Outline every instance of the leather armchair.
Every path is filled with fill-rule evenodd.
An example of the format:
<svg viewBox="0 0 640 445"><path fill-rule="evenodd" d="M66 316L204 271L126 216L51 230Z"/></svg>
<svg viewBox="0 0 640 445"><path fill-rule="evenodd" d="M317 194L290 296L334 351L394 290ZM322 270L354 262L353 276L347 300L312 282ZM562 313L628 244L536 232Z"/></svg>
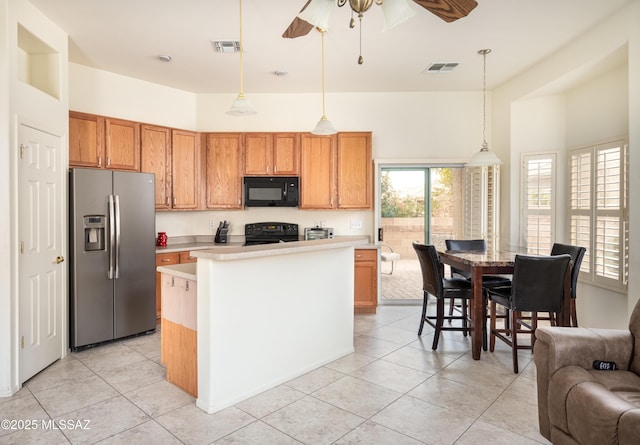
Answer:
<svg viewBox="0 0 640 445"><path fill-rule="evenodd" d="M628 330L551 327L539 327L536 332L537 339L534 349L534 359L537 369L537 382L539 425L541 434L555 444L640 444L640 300L636 305L630 319ZM596 360L614 362L619 370L596 370L593 365Z"/></svg>

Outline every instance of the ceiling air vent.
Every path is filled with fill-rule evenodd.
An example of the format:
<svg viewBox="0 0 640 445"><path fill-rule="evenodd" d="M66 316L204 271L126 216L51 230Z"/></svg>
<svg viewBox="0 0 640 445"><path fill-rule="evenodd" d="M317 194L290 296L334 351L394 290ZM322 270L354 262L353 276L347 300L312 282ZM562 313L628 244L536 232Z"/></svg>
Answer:
<svg viewBox="0 0 640 445"><path fill-rule="evenodd" d="M212 41L214 47L217 52L226 53L234 53L240 51L240 41Z"/></svg>
<svg viewBox="0 0 640 445"><path fill-rule="evenodd" d="M446 63L442 62L440 63L433 63L422 72L423 74L436 73L449 72L456 68L460 64L456 62L450 62Z"/></svg>

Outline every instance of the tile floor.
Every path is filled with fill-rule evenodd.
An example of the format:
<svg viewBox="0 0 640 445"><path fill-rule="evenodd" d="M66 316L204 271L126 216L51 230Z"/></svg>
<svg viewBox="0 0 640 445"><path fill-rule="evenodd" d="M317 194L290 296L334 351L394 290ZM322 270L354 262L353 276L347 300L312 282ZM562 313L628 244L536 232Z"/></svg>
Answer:
<svg viewBox="0 0 640 445"><path fill-rule="evenodd" d="M376 315L356 315L354 326L354 353L213 415L208 415L196 407L192 397L166 381L160 361L160 333L135 338L73 354L55 363L33 378L13 397L0 399L0 419L29 420L38 430L0 430L0 443L5 444L251 444L478 444L549 444L538 432L535 387L535 368L529 351L523 351L520 357L521 373L512 373L510 349L498 344L494 353L484 352L480 361L471 360L469 341L458 332L444 332L438 351L430 351L432 332L427 325L421 339L416 336L420 310L418 306L382 306ZM58 429L44 428L49 420L64 421L75 428Z"/></svg>

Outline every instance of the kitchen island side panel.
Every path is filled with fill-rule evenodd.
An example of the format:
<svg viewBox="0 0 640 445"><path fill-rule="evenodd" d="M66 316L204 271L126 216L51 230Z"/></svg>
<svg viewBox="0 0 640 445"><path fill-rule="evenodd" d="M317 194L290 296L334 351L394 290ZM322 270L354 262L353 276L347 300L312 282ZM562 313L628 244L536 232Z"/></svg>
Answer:
<svg viewBox="0 0 640 445"><path fill-rule="evenodd" d="M199 258L197 267L198 283L198 393L197 406L209 413L218 411L353 352L353 295L354 289L353 246L338 246L330 249L227 261Z"/></svg>

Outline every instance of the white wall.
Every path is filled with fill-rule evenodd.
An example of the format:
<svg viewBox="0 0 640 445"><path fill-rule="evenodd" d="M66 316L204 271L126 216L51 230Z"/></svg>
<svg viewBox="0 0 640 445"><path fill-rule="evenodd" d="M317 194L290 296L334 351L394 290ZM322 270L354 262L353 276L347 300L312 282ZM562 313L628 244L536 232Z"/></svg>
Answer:
<svg viewBox="0 0 640 445"><path fill-rule="evenodd" d="M565 168L558 169L560 183L566 188L566 150L577 145L600 142L604 139L629 134L630 148L630 277L628 295L623 295L580 283L578 289L578 315L581 325L597 327L626 328L631 311L640 296L640 282L637 278L640 267L640 256L636 253L640 243L633 233L640 233L640 210L636 194L640 188L640 179L632 172L640 170L640 157L634 156L640 149L640 126L631 124L640 121L640 32L637 25L640 21L640 1L636 1L589 31L531 69L511 80L494 91L493 122L495 149L511 173L502 183L501 192L503 202L507 201L511 204L502 208L502 231L502 239L512 242L518 239L518 210L520 205L519 164L522 152L536 151L527 139L554 145L564 141L560 159ZM621 51L625 52L626 64L614 67L604 73L581 84L568 86L567 79L576 78ZM558 91L558 84L565 84L563 91ZM552 89L553 95L540 93ZM565 220L566 227L566 215L558 215Z"/></svg>
<svg viewBox="0 0 640 445"><path fill-rule="evenodd" d="M85 112L204 132L213 131L310 131L321 116L322 107L321 94L246 94L259 114L240 118L225 114L235 95L207 94L196 95L76 64L70 64L70 109ZM427 159L432 160L458 158L464 160L480 149L482 138L482 92L428 92L424 93L326 94L327 114L339 131L372 131L373 158L400 160ZM296 223L303 227L313 226L316 221L325 221L327 226L335 228L337 235L374 235L374 211L305 211L294 209L253 209L236 211L157 212L156 230L167 232L169 236L203 235L213 233L209 226L209 220L219 221L226 219L232 221L231 234L240 235L246 222L279 221ZM362 229L350 229L351 220L362 221Z"/></svg>
<svg viewBox="0 0 640 445"><path fill-rule="evenodd" d="M67 35L57 26L25 0L0 0L0 157L0 176L2 183L0 187L0 233L4 234L0 242L0 396L10 395L18 390L18 348L18 247L17 157L18 149L17 134L19 122L29 124L66 139L68 130ZM25 83L18 80L18 22L59 54L59 100ZM61 170L68 164L66 150L57 161ZM66 320L63 320L62 331L67 331ZM59 241L63 247L67 244L65 238ZM66 208L60 211L66 214Z"/></svg>

